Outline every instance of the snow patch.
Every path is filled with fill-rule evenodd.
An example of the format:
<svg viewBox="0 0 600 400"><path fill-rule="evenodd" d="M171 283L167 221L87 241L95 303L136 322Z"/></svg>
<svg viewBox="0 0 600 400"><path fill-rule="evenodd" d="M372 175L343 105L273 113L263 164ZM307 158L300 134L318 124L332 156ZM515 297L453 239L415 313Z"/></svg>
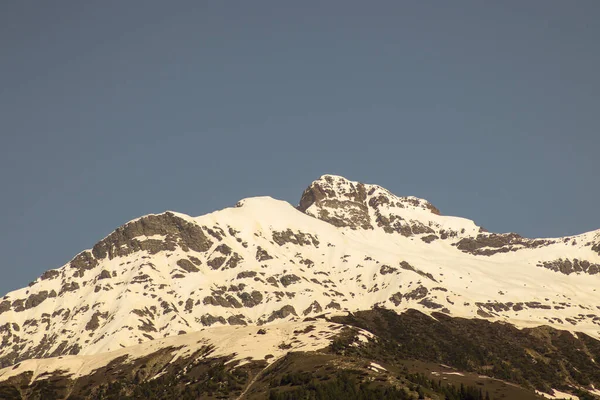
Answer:
<svg viewBox="0 0 600 400"><path fill-rule="evenodd" d="M552 389L553 393L554 394L550 394L539 391L536 390L536 394L543 396L543 397L548 399L563 400L579 400L579 397L571 394L554 389Z"/></svg>

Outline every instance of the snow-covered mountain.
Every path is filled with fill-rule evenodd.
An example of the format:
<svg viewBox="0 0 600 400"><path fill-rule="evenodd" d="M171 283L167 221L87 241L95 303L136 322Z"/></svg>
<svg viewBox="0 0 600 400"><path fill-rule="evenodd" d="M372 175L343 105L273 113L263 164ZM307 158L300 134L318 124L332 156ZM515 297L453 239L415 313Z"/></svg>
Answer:
<svg viewBox="0 0 600 400"><path fill-rule="evenodd" d="M28 359L104 353L158 339L231 325L260 325L296 321L326 313L335 314L381 307L398 311L416 309L428 313L436 311L453 316L504 321L519 327L549 325L558 329L578 331L600 339L600 230L564 238L528 239L515 234L491 234L467 219L442 215L430 202L413 197L398 197L379 186L353 182L339 176L325 175L311 184L303 193L298 207L268 197L246 198L233 207L195 218L175 212L144 216L125 224L62 267L48 271L25 288L11 292L0 300L0 368Z"/></svg>

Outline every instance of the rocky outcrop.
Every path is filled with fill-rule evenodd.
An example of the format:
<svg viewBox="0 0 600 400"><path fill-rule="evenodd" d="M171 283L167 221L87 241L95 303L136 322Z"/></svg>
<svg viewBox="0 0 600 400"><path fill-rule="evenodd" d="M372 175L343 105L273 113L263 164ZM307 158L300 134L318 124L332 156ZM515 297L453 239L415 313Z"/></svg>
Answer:
<svg viewBox="0 0 600 400"><path fill-rule="evenodd" d="M312 215L337 227L349 227L353 229L373 229L368 212L366 189L364 184L357 184L347 181L342 181L332 176L326 175L319 180L314 182L304 191L299 204L298 209L303 212L314 206L316 213Z"/></svg>
<svg viewBox="0 0 600 400"><path fill-rule="evenodd" d="M595 244L591 247L592 251L596 252L599 256L600 254L600 240L599 242Z"/></svg>
<svg viewBox="0 0 600 400"><path fill-rule="evenodd" d="M491 256L497 253L504 253L513 251L517 251L521 249L532 249L550 245L557 242L553 240L535 239L528 239L514 233L502 234L491 234L483 233L474 238L463 238L455 244L458 249L466 253L477 255Z"/></svg>
<svg viewBox="0 0 600 400"><path fill-rule="evenodd" d="M482 233L471 221L443 216L425 200L395 196L379 186L362 184L330 176L317 180L305 193L299 207L307 216L283 202L268 198L246 199L237 207L195 218L167 213L143 217L122 226L89 250L82 252L61 268L50 270L33 283L0 299L0 366L19 362L28 357L51 357L85 350L86 355L218 325L264 324L297 316L311 318L385 306L400 311L408 308L509 321L516 316L533 324L570 324L594 335L600 325L593 282L599 275L599 260L593 252L599 235L590 234L564 239L527 239L514 234L501 235ZM324 219L339 228L314 220L329 212ZM532 248L525 259L516 250ZM496 251L504 254L490 258ZM591 276L559 276L585 274Z"/></svg>
<svg viewBox="0 0 600 400"><path fill-rule="evenodd" d="M212 242L198 225L187 221L169 212L163 214L146 216L120 227L93 247L92 254L97 259L121 257L137 251L146 251L153 254L166 250L174 251L177 245L185 251L205 252L212 246ZM156 235L160 235L161 239L150 239ZM84 260L89 265L90 261Z"/></svg>
<svg viewBox="0 0 600 400"><path fill-rule="evenodd" d="M177 265L184 270L189 273L195 272L199 272L199 269L190 261L186 259L181 259L177 261Z"/></svg>
<svg viewBox="0 0 600 400"><path fill-rule="evenodd" d="M324 310L323 309L318 302L318 301L315 300L311 305L304 310L302 314L306 316L306 315L313 314L317 314L322 312Z"/></svg>
<svg viewBox="0 0 600 400"><path fill-rule="evenodd" d="M285 287L287 287L297 282L301 281L301 278L296 275L292 274L288 274L281 277L280 280L281 284Z"/></svg>
<svg viewBox="0 0 600 400"><path fill-rule="evenodd" d="M260 304L263 300L263 296L260 292L255 290L250 293L244 292L238 293L238 296L241 300L244 307L248 307L251 308L256 306Z"/></svg>
<svg viewBox="0 0 600 400"><path fill-rule="evenodd" d="M289 305L286 305L280 309L272 312L270 316L268 318L266 322L271 322L277 319L283 319L291 315L296 316L297 316L297 314L293 306Z"/></svg>
<svg viewBox="0 0 600 400"><path fill-rule="evenodd" d="M308 246L312 245L318 248L319 242L315 236L301 232L293 232L290 228L285 231L273 231L272 236L273 241L280 246L289 243L300 246Z"/></svg>
<svg viewBox="0 0 600 400"><path fill-rule="evenodd" d="M569 259L560 259L552 261L544 261L537 264L538 267L546 268L556 272L559 272L568 275L572 273L577 273L581 272L593 275L600 273L600 264L592 263L586 260L573 259L572 261Z"/></svg>
<svg viewBox="0 0 600 400"><path fill-rule="evenodd" d="M304 191L299 203L298 210L338 227L347 227L355 230L359 229L370 230L381 227L386 233L398 233L404 236L410 236L437 233L434 229L428 225L416 220L409 220L401 216L398 210L416 209L426 211L435 215L440 215L439 210L430 203L425 200L414 197L399 197L376 185L371 185L350 181L338 176L325 175L313 183Z"/></svg>
<svg viewBox="0 0 600 400"><path fill-rule="evenodd" d="M273 259L273 257L269 255L269 253L260 246L258 246L257 249L255 259L260 262L269 260Z"/></svg>

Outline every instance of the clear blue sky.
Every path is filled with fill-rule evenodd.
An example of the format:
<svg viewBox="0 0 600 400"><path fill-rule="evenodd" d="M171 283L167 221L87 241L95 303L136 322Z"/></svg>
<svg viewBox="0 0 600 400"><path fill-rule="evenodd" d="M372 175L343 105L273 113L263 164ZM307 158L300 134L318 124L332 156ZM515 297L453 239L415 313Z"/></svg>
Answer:
<svg viewBox="0 0 600 400"><path fill-rule="evenodd" d="M514 231L530 237L569 235L600 228L599 148L600 144L600 2L596 0L475 1L187 1L25 1L0 1L0 294L24 286L47 269L59 267L125 222L141 215L170 209L196 216L232 205L245 196L270 195L296 204L305 186L325 172L386 187L396 194L426 197L445 214L467 217L494 232Z"/></svg>

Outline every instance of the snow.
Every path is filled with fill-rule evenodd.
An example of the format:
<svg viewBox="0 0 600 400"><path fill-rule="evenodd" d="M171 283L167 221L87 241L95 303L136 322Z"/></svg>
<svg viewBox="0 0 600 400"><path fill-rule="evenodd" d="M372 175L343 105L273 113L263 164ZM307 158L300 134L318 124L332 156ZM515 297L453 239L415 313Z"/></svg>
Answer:
<svg viewBox="0 0 600 400"><path fill-rule="evenodd" d="M568 399L575 400L579 400L579 397L571 394L559 391L555 389L552 389L554 393L553 395L547 393L541 392L536 390L536 394L543 396L544 398L553 399L570 400Z"/></svg>
<svg viewBox="0 0 600 400"><path fill-rule="evenodd" d="M156 340L114 351L90 355L67 356L23 361L16 368L8 367L0 370L0 382L29 371L33 372L31 382L43 374L61 370L73 378L88 375L95 370L122 356L128 356L130 362L167 347L174 347L171 363L208 345L215 346L214 351L210 352L209 357L234 356L232 360L243 361L249 358L262 361L268 355L274 356L266 361L271 364L290 351L313 351L327 347L342 325L319 320L310 322L272 324L264 328L266 334L257 334L257 326L223 326L183 335ZM314 331L304 333L298 332L314 325ZM291 345L288 351L279 346L283 343ZM313 334L319 332L318 336Z"/></svg>
<svg viewBox="0 0 600 400"><path fill-rule="evenodd" d="M435 371L432 371L432 375L438 376L443 375L451 375L464 376L464 374L459 372L449 372L443 371L439 372Z"/></svg>
<svg viewBox="0 0 600 400"><path fill-rule="evenodd" d="M371 362L370 364L371 368L372 366L376 371L379 370L387 371L387 369L378 364L374 362Z"/></svg>
<svg viewBox="0 0 600 400"><path fill-rule="evenodd" d="M584 389L586 390L593 394L597 396L600 396L600 390L597 389L593 386L595 385L591 385L591 389Z"/></svg>
<svg viewBox="0 0 600 400"><path fill-rule="evenodd" d="M181 330L209 336L226 348L229 340L245 355L251 344L227 334L232 328L256 330L257 326L243 327L223 326L218 322L208 328L200 321L205 314L226 319L241 314L250 325L266 321L272 313L287 305L293 306L297 315L275 320L274 324L299 323L304 311L316 300L324 310L307 316L324 313L337 314L367 309L378 303L401 312L413 307L427 313L433 311L416 302L403 299L397 307L389 300L396 292L407 293L421 286L428 288L428 298L445 307L452 316L479 318L476 303L538 302L550 306L550 310L529 308L498 312L491 320L505 321L520 327L547 325L560 329L584 332L596 338L600 338L600 323L586 317L573 325L565 320L588 314L600 315L600 291L600 275L576 274L566 275L535 266L540 262L568 258L600 263L600 255L591 251L587 243L600 241L600 230L572 237L566 242L560 239L547 246L482 256L462 252L452 245L464 237L476 237L480 228L471 220L433 214L425 200L412 197L398 197L377 185L366 185L368 197L386 196L392 204L378 208L383 216L397 215L405 221L416 221L437 231L443 229L458 232L458 237L424 243L418 236L410 237L387 233L377 226L374 210L369 207L369 216L374 229L339 228L299 211L289 203L268 197L245 198L235 206L198 217L192 217L178 213L173 214L199 227L218 228L226 233L221 241L209 236L213 243L211 249L203 253L178 249L151 254L141 251L126 256L100 260L98 266L81 276L68 264L58 269L59 276L53 279L37 280L34 285L7 294L10 300L25 299L30 295L44 291L60 293L63 283L77 283L80 289L47 299L37 306L18 312L12 309L0 314L0 326L15 323L20 330L11 333L28 342L23 352L40 344L45 335L57 334L58 338L45 354L50 354L64 340L81 347L80 355L87 356L116 351L147 341L144 332L159 340L175 339ZM253 307L232 308L204 304L204 299L216 290L242 284L244 292L259 291L264 301ZM208 263L222 243L242 258L235 268L213 270ZM337 176L323 176L319 182L342 196L358 184ZM275 243L272 234L289 230L294 234L311 235L319 244ZM199 272L185 273L182 280L173 277L182 270L176 262L190 256L200 259ZM278 280L285 274L295 274L300 280L286 287L280 282L275 286L266 279ZM85 330L95 312L102 312L97 330ZM259 262L256 258L258 246L273 258ZM86 368L88 364L77 358L70 361L73 369ZM163 235L139 236L138 240L164 240ZM117 273L116 277L98 279L101 270ZM141 331L142 321L151 323L156 331ZM254 277L237 279L238 274L244 271L256 273ZM408 263L422 274L401 268L400 262ZM380 273L383 264L397 270L385 275ZM359 341L366 342L373 336L366 332L359 334ZM340 305L341 310L324 308L333 300ZM45 362L35 360L35 369L43 372ZM148 275L145 282L135 283L136 276ZM317 216L316 204L305 212ZM25 326L27 320L35 320L38 326ZM307 348L319 346L322 342L311 341ZM0 349L0 356L8 354L11 348ZM288 332L276 330L283 341ZM223 295L237 296L235 291L224 291ZM134 310L147 312L144 317L137 315ZM346 210L338 209L334 211L343 216ZM273 323L266 323L263 328L269 330ZM193 305L192 310L186 307L189 299ZM435 281L421 275L430 273ZM322 182L331 177L333 184ZM318 329L311 333L320 338ZM165 312L164 303L172 310ZM229 228L238 233L231 236ZM432 290L441 287L447 291Z"/></svg>

